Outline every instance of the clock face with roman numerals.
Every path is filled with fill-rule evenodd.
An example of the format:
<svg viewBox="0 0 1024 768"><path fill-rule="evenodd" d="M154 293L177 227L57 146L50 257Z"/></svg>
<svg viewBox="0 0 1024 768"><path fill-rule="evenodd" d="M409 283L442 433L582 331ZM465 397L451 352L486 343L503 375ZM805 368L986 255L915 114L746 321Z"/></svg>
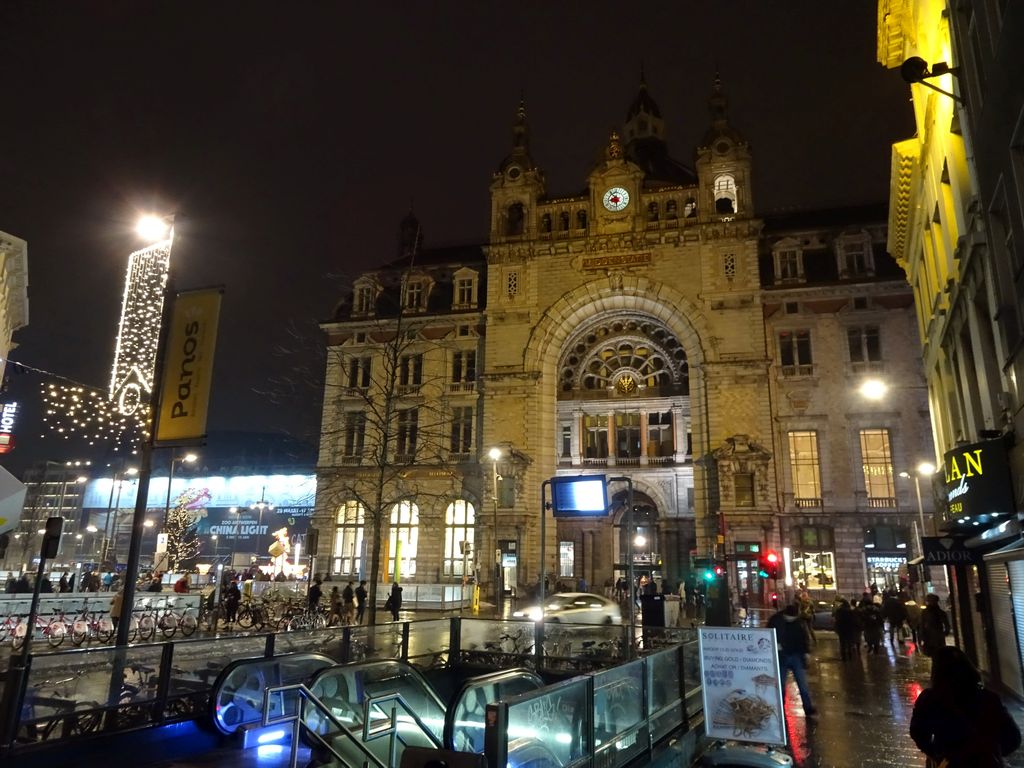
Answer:
<svg viewBox="0 0 1024 768"><path fill-rule="evenodd" d="M616 212L623 210L628 204L630 199L628 191L620 187L612 187L605 192L603 198L603 204L609 211Z"/></svg>

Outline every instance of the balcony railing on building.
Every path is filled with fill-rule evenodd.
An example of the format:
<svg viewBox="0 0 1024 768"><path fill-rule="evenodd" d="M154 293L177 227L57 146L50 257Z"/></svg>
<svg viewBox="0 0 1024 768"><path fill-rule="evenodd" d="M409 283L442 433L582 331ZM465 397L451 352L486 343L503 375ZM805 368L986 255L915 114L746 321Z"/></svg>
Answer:
<svg viewBox="0 0 1024 768"><path fill-rule="evenodd" d="M472 393L476 391L476 381L461 381L457 382L453 381L448 383L448 393Z"/></svg>
<svg viewBox="0 0 1024 768"><path fill-rule="evenodd" d="M791 377L812 376L814 373L814 364L807 364L805 365L785 365L781 366L781 372L783 377Z"/></svg>

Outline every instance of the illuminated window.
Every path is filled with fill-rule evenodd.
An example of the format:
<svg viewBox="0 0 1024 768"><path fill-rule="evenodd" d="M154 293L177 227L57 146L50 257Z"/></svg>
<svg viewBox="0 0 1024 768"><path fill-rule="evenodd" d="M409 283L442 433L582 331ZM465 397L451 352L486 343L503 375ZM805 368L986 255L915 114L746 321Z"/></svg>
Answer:
<svg viewBox="0 0 1024 768"><path fill-rule="evenodd" d="M718 176L715 180L713 189L716 212L720 214L729 214L734 213L738 210L737 201L737 189L734 177L729 174L725 174Z"/></svg>
<svg viewBox="0 0 1024 768"><path fill-rule="evenodd" d="M339 574L359 575L362 571L363 542L364 526L364 509L361 504L353 500L347 502L339 508L336 518L336 525L334 543L332 555L332 573Z"/></svg>
<svg viewBox="0 0 1024 768"><path fill-rule="evenodd" d="M616 454L617 458L634 458L639 457L641 444L640 413L636 412L617 412L615 416L615 434Z"/></svg>
<svg viewBox="0 0 1024 768"><path fill-rule="evenodd" d="M400 573L401 577L414 577L416 573L416 561L418 542L418 530L419 522L417 505L410 501L402 501L392 507L390 522L388 560L388 573L394 578L396 558L398 559L401 569Z"/></svg>
<svg viewBox="0 0 1024 768"><path fill-rule="evenodd" d="M817 435L816 431L790 431L788 435L791 475L793 491L797 506L801 506L801 501L819 504L821 495L820 470Z"/></svg>
<svg viewBox="0 0 1024 768"><path fill-rule="evenodd" d="M570 541L559 541L559 577L572 577L574 573L574 542Z"/></svg>
<svg viewBox="0 0 1024 768"><path fill-rule="evenodd" d="M836 579L833 529L825 526L801 526L794 530L795 538L791 566L793 578L799 588L836 590Z"/></svg>
<svg viewBox="0 0 1024 768"><path fill-rule="evenodd" d="M885 429L860 429L860 443L864 481L869 503L873 500L880 506L892 506L895 500L889 430Z"/></svg>
<svg viewBox="0 0 1024 768"><path fill-rule="evenodd" d="M674 455L674 441L672 417L672 412L648 413L648 432L647 453L648 457L667 457Z"/></svg>
<svg viewBox="0 0 1024 768"><path fill-rule="evenodd" d="M460 578L474 573L474 552L475 510L471 502L459 499L448 505L445 517L445 541L443 567L443 576L451 578Z"/></svg>
<svg viewBox="0 0 1024 768"><path fill-rule="evenodd" d="M811 340L809 330L780 331L778 338L782 375L787 376L813 375L813 366Z"/></svg>

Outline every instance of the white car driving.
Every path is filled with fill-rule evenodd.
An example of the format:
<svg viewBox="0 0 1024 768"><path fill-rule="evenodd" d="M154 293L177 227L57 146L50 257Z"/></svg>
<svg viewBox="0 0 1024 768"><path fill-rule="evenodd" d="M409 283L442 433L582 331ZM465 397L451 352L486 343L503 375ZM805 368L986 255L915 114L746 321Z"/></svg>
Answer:
<svg viewBox="0 0 1024 768"><path fill-rule="evenodd" d="M617 603L600 595L576 592L559 593L546 597L543 608L539 606L533 606L513 612L515 618L528 618L535 621L594 624L622 624L621 612Z"/></svg>

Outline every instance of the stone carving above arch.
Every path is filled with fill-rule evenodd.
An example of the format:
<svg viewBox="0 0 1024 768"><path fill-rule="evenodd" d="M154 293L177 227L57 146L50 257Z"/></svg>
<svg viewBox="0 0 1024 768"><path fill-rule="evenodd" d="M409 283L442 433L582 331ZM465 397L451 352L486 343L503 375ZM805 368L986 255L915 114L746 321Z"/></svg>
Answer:
<svg viewBox="0 0 1024 768"><path fill-rule="evenodd" d="M527 370L535 370L548 364L553 372L563 347L580 326L592 322L603 314L628 313L647 315L665 325L676 337L683 346L691 368L712 360L704 341L712 335L702 312L682 294L669 286L629 275L623 275L622 286L614 289L605 276L582 285L567 293L548 308L533 330L524 352L524 365Z"/></svg>

